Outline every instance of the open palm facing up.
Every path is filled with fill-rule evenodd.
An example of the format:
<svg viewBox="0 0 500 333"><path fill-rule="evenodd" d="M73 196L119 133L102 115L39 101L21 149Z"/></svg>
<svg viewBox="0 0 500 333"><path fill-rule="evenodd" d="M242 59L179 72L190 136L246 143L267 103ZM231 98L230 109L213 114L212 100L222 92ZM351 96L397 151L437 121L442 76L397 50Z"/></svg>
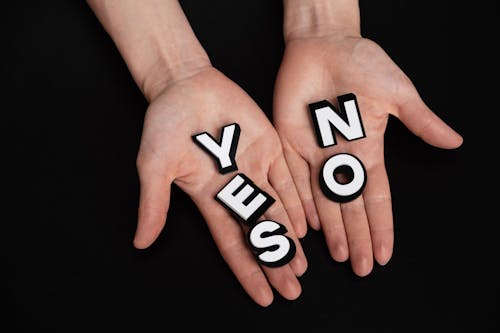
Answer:
<svg viewBox="0 0 500 333"><path fill-rule="evenodd" d="M430 144L442 148L455 148L461 145L463 139L434 114L424 103L409 79L375 42L356 36L331 36L299 38L288 41L275 88L274 122L282 143L285 156L302 202L308 223L315 230L322 229L331 255L337 261L350 260L354 272L361 277L369 274L373 266L373 257L381 265L386 264L392 255L393 243L393 225L390 188L384 164L384 135L389 115L395 115L415 134ZM337 106L336 96L353 92L357 97L366 138L348 142L337 134L337 145L322 149L318 146L308 107L309 103L326 100ZM340 204L329 200L322 192L319 182L319 176L322 165L331 156L338 153L351 153L363 162L367 175L367 183L361 195L352 201Z"/></svg>
<svg viewBox="0 0 500 333"><path fill-rule="evenodd" d="M306 271L307 262L295 232L301 237L305 234L305 216L283 155L279 137L269 121L249 96L239 87L214 68L209 67L192 76L171 84L150 104L146 114L140 148L137 161L141 189L138 226L134 243L137 248L145 248L154 241L164 226L169 204L171 182L175 183L192 198L206 220L210 231L220 252L248 294L260 305L268 306L273 300L271 285L285 298L294 299L300 295L301 289L297 277ZM237 172L245 174L261 189L277 200L264 214L263 218L276 221L284 225L288 231L287 236L293 239L297 248L295 256L288 264L277 268L271 268L259 265L247 244L245 230L214 197L217 193L237 173L220 174L213 158L193 143L191 136L206 131L218 140L222 126L237 123L242 127L236 154Z"/></svg>

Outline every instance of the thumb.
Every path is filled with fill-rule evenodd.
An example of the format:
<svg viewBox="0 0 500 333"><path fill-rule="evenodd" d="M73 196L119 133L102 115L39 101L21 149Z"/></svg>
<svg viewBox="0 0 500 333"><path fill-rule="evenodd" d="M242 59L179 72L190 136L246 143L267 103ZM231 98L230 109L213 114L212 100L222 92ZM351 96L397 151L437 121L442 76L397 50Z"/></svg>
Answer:
<svg viewBox="0 0 500 333"><path fill-rule="evenodd" d="M416 91L414 91L410 98L406 99L405 103L399 105L399 109L396 115L404 124L409 130L429 144L441 148L450 149L459 147L463 143L463 138L428 108L426 104L422 100Z"/></svg>
<svg viewBox="0 0 500 333"><path fill-rule="evenodd" d="M151 245L156 239L162 230L165 224L169 206L171 186L172 180L161 174L154 172L146 171L139 169L140 187L140 197L138 215L138 222L134 240L134 246L139 249L144 249Z"/></svg>

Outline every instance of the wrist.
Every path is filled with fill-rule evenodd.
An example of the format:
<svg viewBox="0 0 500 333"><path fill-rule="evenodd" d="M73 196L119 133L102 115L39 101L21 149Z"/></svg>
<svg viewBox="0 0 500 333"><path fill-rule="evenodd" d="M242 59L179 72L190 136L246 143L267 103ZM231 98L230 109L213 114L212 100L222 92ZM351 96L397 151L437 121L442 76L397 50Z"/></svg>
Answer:
<svg viewBox="0 0 500 333"><path fill-rule="evenodd" d="M206 53L196 37L177 0L86 0L89 4L102 24L113 40L125 61L135 81L148 101L152 100L171 83L193 75L211 65Z"/></svg>
<svg viewBox="0 0 500 333"><path fill-rule="evenodd" d="M360 21L358 0L283 0L284 10L284 34L285 42L295 39L322 37L337 34L347 36L360 36Z"/></svg>
<svg viewBox="0 0 500 333"><path fill-rule="evenodd" d="M148 101L152 101L163 91L169 86L176 82L183 80L211 67L211 63L206 53L201 47L186 51L185 57L164 53L160 53L148 68L143 70L143 74L136 80L139 87Z"/></svg>

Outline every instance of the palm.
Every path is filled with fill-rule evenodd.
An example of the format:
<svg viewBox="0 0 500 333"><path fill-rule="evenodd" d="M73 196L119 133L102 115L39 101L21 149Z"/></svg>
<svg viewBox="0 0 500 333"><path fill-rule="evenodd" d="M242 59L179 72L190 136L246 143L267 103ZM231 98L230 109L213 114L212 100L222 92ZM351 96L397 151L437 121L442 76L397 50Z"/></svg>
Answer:
<svg viewBox="0 0 500 333"><path fill-rule="evenodd" d="M310 225L316 229L322 228L332 257L340 262L350 258L355 273L362 276L370 272L373 265L373 255L380 264L385 264L392 254L393 240L392 213L389 184L384 164L383 140L389 113L397 116L413 131L430 143L445 148L451 148L460 145L461 138L435 116L421 100L411 82L376 43L359 37L348 37L328 36L320 38L296 39L288 43L276 84L274 120L284 148L285 155L298 190ZM337 145L322 150L317 144L307 105L325 99L336 104L336 97L347 93L354 93L357 97L365 132L366 138L348 142L337 136ZM362 195L351 202L343 204L334 203L326 198L321 191L318 179L322 164L331 156L341 152L351 153L362 161L367 171L367 185Z"/></svg>
<svg viewBox="0 0 500 333"><path fill-rule="evenodd" d="M267 305L273 297L267 281L286 298L296 298L300 293L300 286L295 276L302 274L306 268L306 260L291 224L306 224L301 205L283 156L278 136L271 124L253 101L236 85L212 67L194 76L171 85L151 103L146 115L138 160L138 167L141 184L141 197L138 228L135 241L136 247L143 248L149 246L163 228L168 208L170 185L173 181L192 198L204 216L220 252L246 290L259 304ZM265 213L264 217L284 224L297 246L297 254L290 264L274 269L259 266L247 246L243 230L222 206L213 199L215 195L235 174L223 175L219 173L213 159L192 142L191 135L206 131L218 138L222 126L237 122L242 129L236 155L238 170L248 176L258 186L277 200Z"/></svg>

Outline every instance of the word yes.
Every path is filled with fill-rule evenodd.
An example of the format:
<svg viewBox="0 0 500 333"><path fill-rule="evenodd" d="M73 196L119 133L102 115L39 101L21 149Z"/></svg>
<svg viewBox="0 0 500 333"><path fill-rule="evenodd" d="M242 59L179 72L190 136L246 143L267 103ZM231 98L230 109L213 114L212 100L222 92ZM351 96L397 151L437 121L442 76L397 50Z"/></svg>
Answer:
<svg viewBox="0 0 500 333"><path fill-rule="evenodd" d="M238 173L216 194L215 199L223 206L230 211L237 220L247 225L251 228L248 234L248 240L257 257L258 261L266 266L275 267L285 265L294 257L296 250L293 240L284 235L287 231L286 227L274 221L268 220L257 222L257 220L275 201L270 195L260 189L244 174ZM220 142L218 142L207 132L200 133L192 137L193 141L210 155L214 157L218 165L219 172L225 174L237 170L235 156L241 130L239 124L233 123L222 128Z"/></svg>

